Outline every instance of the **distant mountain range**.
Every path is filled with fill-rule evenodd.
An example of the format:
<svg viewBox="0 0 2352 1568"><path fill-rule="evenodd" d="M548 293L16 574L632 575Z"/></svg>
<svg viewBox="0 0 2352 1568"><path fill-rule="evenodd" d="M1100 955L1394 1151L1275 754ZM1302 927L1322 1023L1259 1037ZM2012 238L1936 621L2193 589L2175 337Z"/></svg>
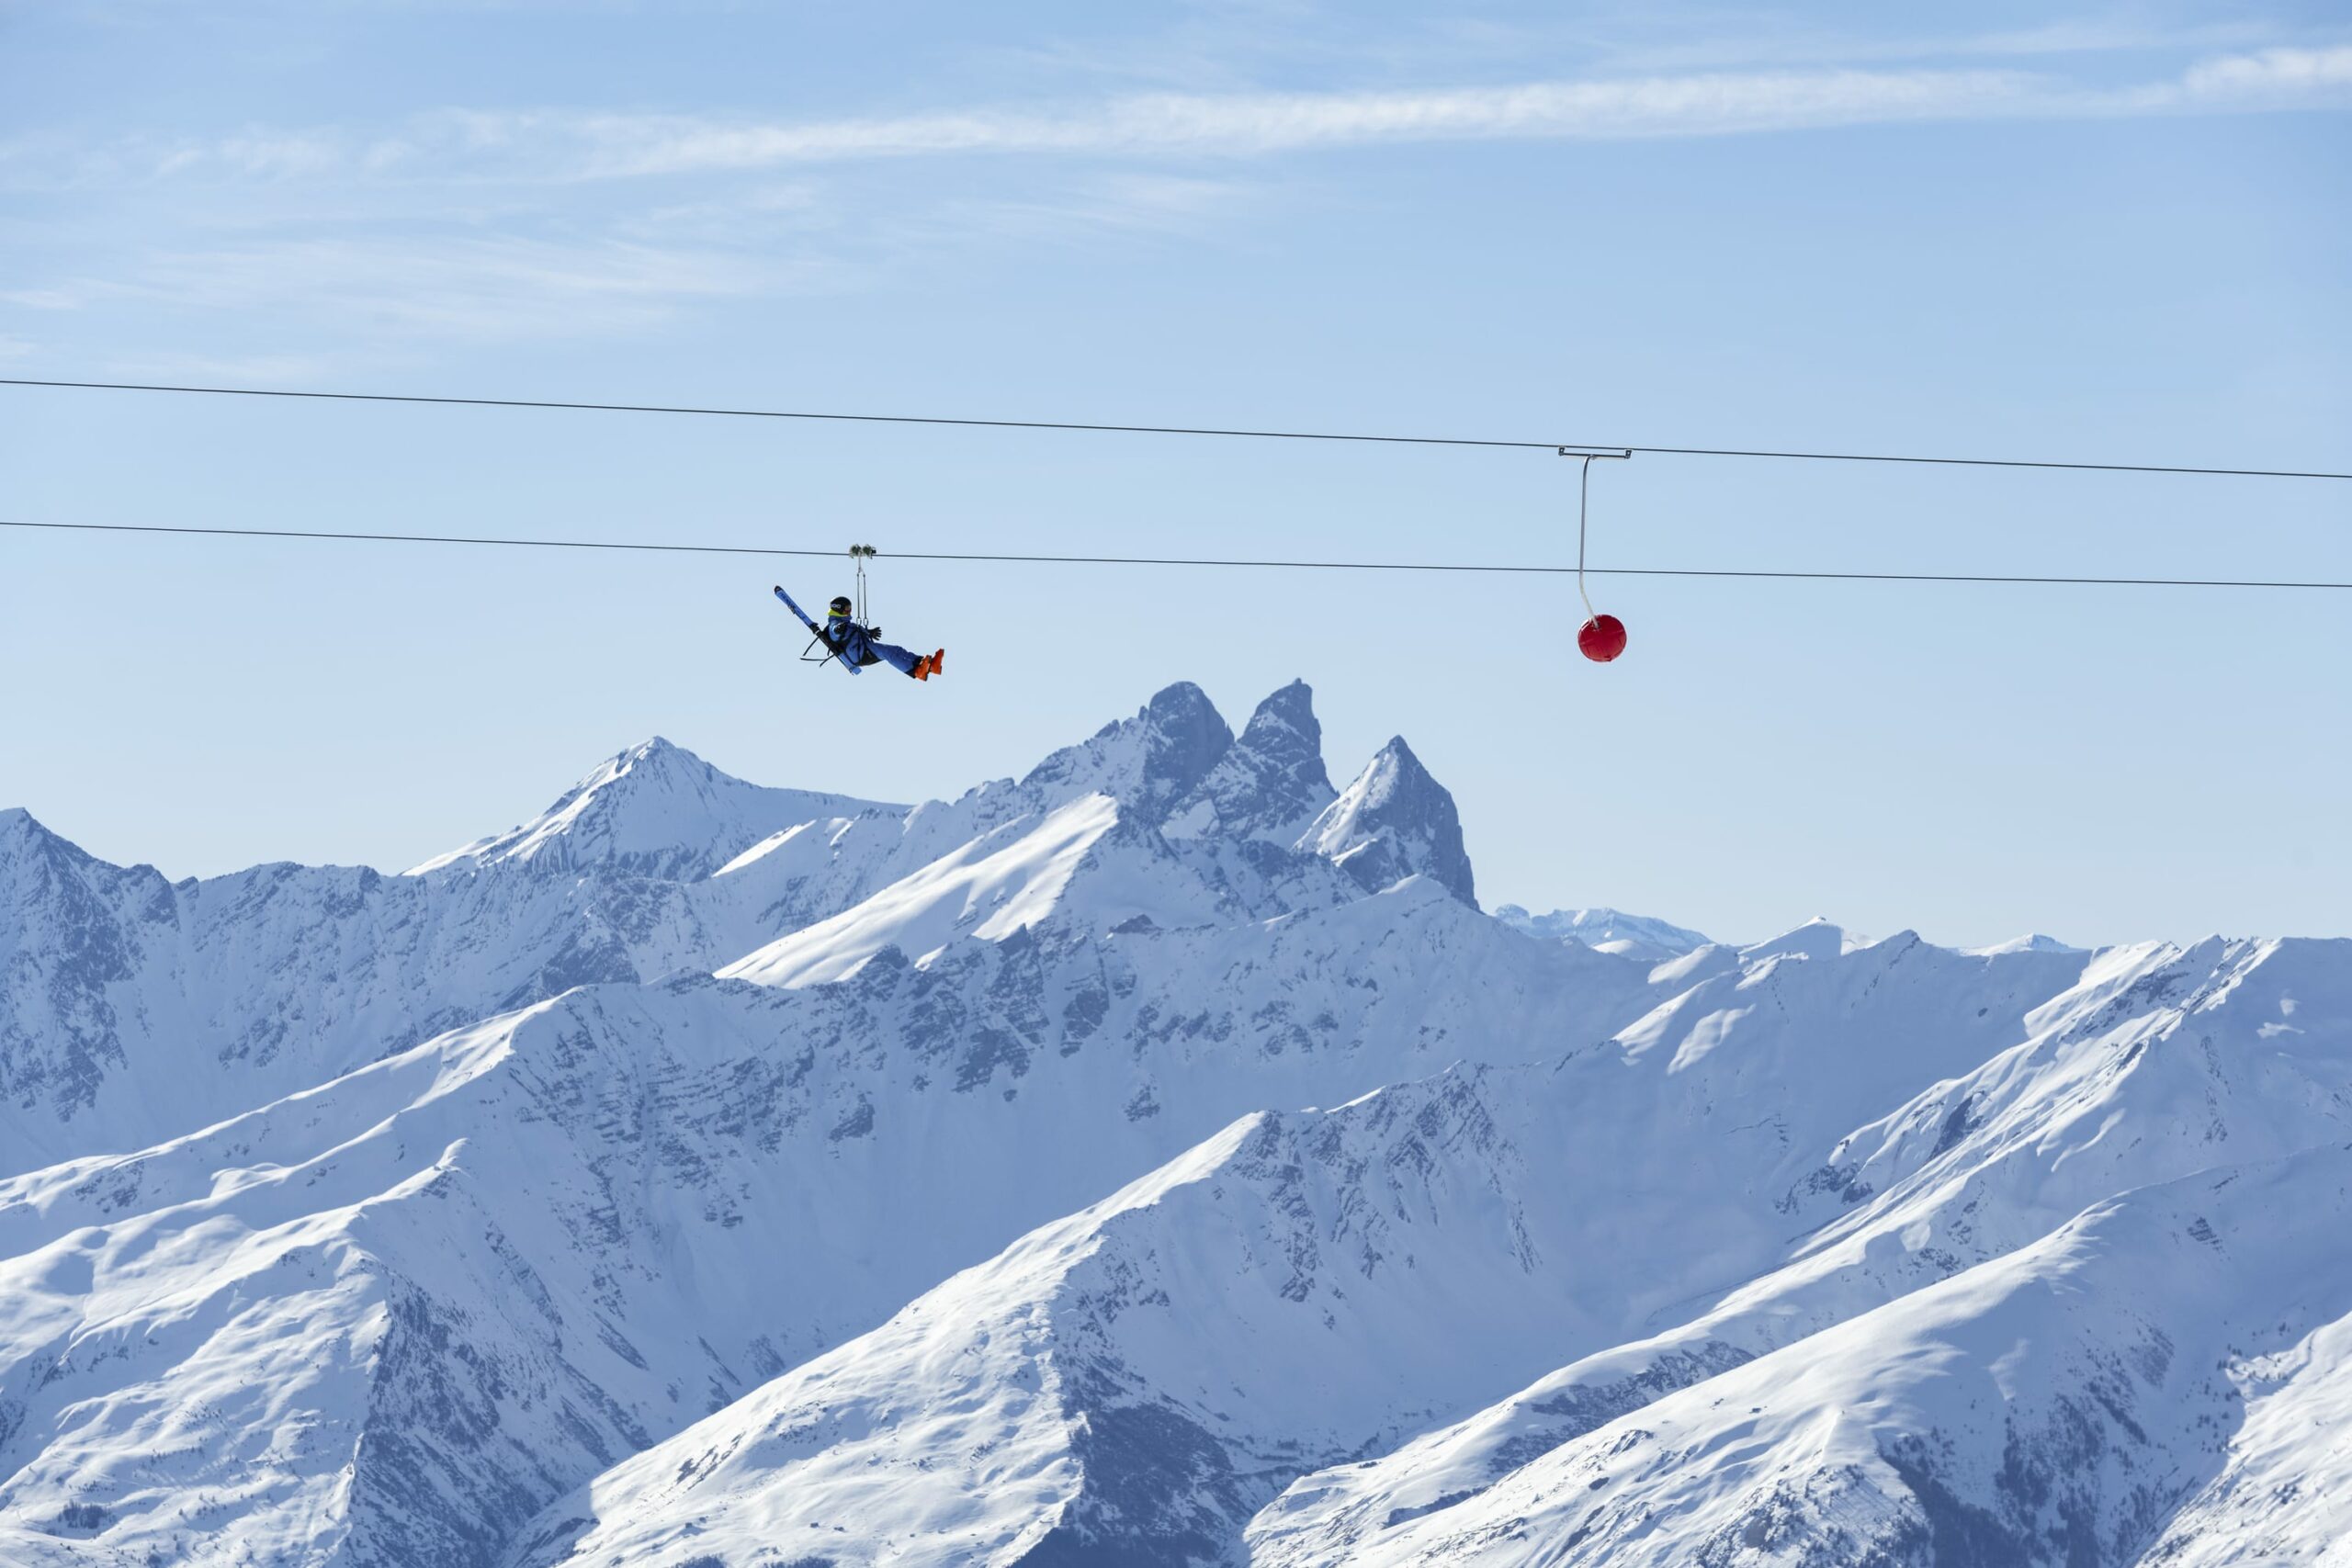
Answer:
<svg viewBox="0 0 2352 1568"><path fill-rule="evenodd" d="M1659 919L1603 908L1556 910L1537 916L1519 906L1506 904L1494 910L1497 919L1529 934L1556 941L1572 941L1602 952L1655 962L1679 957L1710 944L1710 939L1702 933Z"/></svg>
<svg viewBox="0 0 2352 1568"><path fill-rule="evenodd" d="M740 782L659 739L604 761L537 818L398 874L283 864L183 883L91 858L19 810L0 811L0 1564L847 1568L854 1564L2198 1564L2343 1562L2352 1507L2352 942L2260 938L2079 951L2041 937L1964 953L1812 923L1744 948L1611 909L1482 913L1453 800L1398 738L1335 788L1308 691L1294 682L1234 730L1194 686L1179 685L1027 773L913 807Z"/></svg>

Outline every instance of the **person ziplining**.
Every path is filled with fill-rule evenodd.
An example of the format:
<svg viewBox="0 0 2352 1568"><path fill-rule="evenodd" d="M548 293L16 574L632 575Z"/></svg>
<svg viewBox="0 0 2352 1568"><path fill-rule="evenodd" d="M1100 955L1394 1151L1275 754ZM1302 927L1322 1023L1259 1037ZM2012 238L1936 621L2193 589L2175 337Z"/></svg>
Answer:
<svg viewBox="0 0 2352 1568"><path fill-rule="evenodd" d="M885 662L917 681L926 681L944 668L944 648L929 655L916 655L911 649L880 641L881 627L863 626L854 617L852 601L844 594L831 601L826 624L820 628L808 623L833 658L854 675L865 667Z"/></svg>
<svg viewBox="0 0 2352 1568"><path fill-rule="evenodd" d="M830 601L826 621L821 626L800 607L780 584L774 586L775 595L812 632L811 649L821 644L825 651L809 661L820 663L837 661L853 675L861 673L865 667L886 663L916 681L927 681L944 670L944 649L922 656L908 649L880 641L881 627L865 623L863 605L842 594ZM872 547L854 547L850 553L858 560L857 578L862 599L865 576L863 561L874 553Z"/></svg>

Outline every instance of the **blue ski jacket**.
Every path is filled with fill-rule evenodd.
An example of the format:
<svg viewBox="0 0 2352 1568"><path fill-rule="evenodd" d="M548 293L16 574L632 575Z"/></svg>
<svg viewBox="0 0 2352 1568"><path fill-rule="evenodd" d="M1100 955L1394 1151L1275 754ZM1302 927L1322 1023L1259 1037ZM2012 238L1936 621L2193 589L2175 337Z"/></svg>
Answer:
<svg viewBox="0 0 2352 1568"><path fill-rule="evenodd" d="M837 620L829 620L821 635L827 646L852 674L860 673L863 666L882 662L879 656L872 650L873 637L870 629L844 617Z"/></svg>
<svg viewBox="0 0 2352 1568"><path fill-rule="evenodd" d="M844 669L854 675L861 673L863 667L885 661L876 651L871 630L845 618L820 624L802 609L780 585L774 589L776 597L833 653Z"/></svg>

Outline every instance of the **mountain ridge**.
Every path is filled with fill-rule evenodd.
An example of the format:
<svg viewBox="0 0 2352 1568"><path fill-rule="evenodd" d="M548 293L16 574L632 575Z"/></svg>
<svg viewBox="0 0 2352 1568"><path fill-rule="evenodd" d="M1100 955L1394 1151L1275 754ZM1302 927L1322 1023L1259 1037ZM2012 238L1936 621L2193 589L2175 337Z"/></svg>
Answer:
<svg viewBox="0 0 2352 1568"><path fill-rule="evenodd" d="M1769 1562L1982 1539L2025 1561L2290 1561L2352 1529L2331 1456L2352 1441L2352 1295L2294 1257L2294 1225L2348 1214L2335 1151L2352 1142L2352 943L2271 939L2075 950L2041 939L1964 952L1811 921L1758 943L1609 952L1623 916L1546 933L1514 906L1482 914L1453 803L1400 739L1334 789L1307 688L1293 682L1234 729L1184 682L1022 774L911 808L744 784L658 739L615 754L537 818L401 875L284 863L182 884L91 858L17 809L0 818L0 1557L57 1568L192 1561L519 1568L604 1561L773 1568L777 1549L831 1562ZM2176 1347L2156 1374L2150 1335L2046 1302L2071 1279L2119 1312L2148 1294L2179 1246L2205 1283L2141 1317ZM2043 1325L2035 1392L1998 1392L2000 1358L1971 1348L2012 1322ZM2003 1481L2003 1427L1937 1392L1962 1384L2015 1415L2023 1483ZM1855 1390L1916 1391L1855 1424ZM2096 1463L2062 1463L2066 1433L2097 1431ZM1838 1460L1804 1445L1835 1418Z"/></svg>

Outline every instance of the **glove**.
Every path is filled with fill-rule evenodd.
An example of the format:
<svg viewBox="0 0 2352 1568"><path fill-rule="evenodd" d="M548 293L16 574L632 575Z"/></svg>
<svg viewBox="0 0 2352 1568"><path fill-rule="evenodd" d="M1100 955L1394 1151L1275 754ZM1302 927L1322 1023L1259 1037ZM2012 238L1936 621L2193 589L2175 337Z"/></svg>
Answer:
<svg viewBox="0 0 2352 1568"><path fill-rule="evenodd" d="M866 627L867 634L870 638L879 638L882 635L882 628L878 625Z"/></svg>

